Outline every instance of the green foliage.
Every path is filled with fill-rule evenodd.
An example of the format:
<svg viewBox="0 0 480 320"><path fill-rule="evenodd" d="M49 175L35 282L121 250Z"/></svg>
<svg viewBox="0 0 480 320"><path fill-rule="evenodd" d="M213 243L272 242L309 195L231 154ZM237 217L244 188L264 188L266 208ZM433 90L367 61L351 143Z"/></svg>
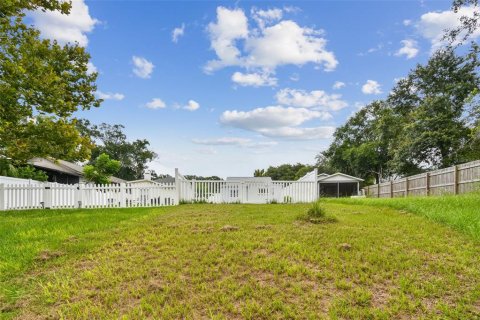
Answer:
<svg viewBox="0 0 480 320"><path fill-rule="evenodd" d="M12 164L12 161L5 159L0 159L0 176L14 177L17 178L30 179L40 181L47 181L48 175L44 171L37 169L32 166L28 165L19 166L17 167Z"/></svg>
<svg viewBox="0 0 480 320"><path fill-rule="evenodd" d="M90 56L84 49L76 44L60 45L55 41L40 38L39 31L30 26L25 25L23 18L27 10L39 9L67 14L70 8L70 3L62 1L47 1L7 0L1 2L0 28L0 156L14 159L16 162L23 163L30 158L50 156L67 160L88 160L90 147L89 138L80 135L76 129L73 114L79 110L87 110L93 107L98 107L101 101L95 98L94 93L96 89L95 82L97 73L89 74L86 69Z"/></svg>
<svg viewBox="0 0 480 320"><path fill-rule="evenodd" d="M261 177L263 176L272 178L272 180L297 180L302 177L307 173L312 171L315 168L312 166L299 163L293 165L291 164L284 164L276 167L271 165L267 170L261 169L257 169L253 172L255 177Z"/></svg>
<svg viewBox="0 0 480 320"><path fill-rule="evenodd" d="M111 125L104 123L97 125L93 125L87 120L82 120L77 123L77 128L83 135L91 137L95 144L92 149L92 156L90 164L101 154L107 154L113 159L120 161L120 168L116 176L125 180L134 180L143 178L144 173L147 169L147 163L151 161L157 157L156 153L149 149L150 143L145 139L138 139L132 142L128 141L126 135L123 131L125 127L119 124Z"/></svg>
<svg viewBox="0 0 480 320"><path fill-rule="evenodd" d="M115 160L111 160L109 155L103 153L96 158L93 165L86 165L83 170L85 178L89 181L93 182L97 184L109 184L111 176L116 174L120 169L121 165L119 161Z"/></svg>
<svg viewBox="0 0 480 320"><path fill-rule="evenodd" d="M188 175L183 176L188 180L200 180L209 181L218 181L223 180L220 177L216 176L211 176L203 177L205 176Z"/></svg>
<svg viewBox="0 0 480 320"><path fill-rule="evenodd" d="M20 178L27 179L31 179L39 181L47 181L48 177L48 176L44 171L34 168L33 166L27 165L28 166L23 166L18 168L17 171L17 177Z"/></svg>

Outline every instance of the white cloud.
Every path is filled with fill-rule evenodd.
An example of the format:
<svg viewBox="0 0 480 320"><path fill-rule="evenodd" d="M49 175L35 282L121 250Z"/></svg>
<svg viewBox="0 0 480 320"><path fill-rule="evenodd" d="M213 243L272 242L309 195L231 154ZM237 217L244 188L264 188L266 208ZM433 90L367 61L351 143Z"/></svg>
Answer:
<svg viewBox="0 0 480 320"><path fill-rule="evenodd" d="M316 90L308 92L304 90L291 89L288 88L280 90L276 95L277 102L283 105L304 108L314 108L328 110L340 110L348 105L345 101L341 100L341 95L337 94L333 94L329 95L324 91L320 90Z"/></svg>
<svg viewBox="0 0 480 320"><path fill-rule="evenodd" d="M340 89L346 86L347 85L343 82L341 81L337 81L333 84L332 88L336 90Z"/></svg>
<svg viewBox="0 0 480 320"><path fill-rule="evenodd" d="M256 131L260 128L272 128L286 126L297 126L309 120L322 117L323 113L302 108L285 107L277 106L271 106L263 108L257 108L250 111L239 111L235 110L231 111L228 110L223 113L220 120L221 123L235 127Z"/></svg>
<svg viewBox="0 0 480 320"><path fill-rule="evenodd" d="M419 22L415 25L420 34L431 42L432 46L431 50L434 51L444 45L444 41L442 39L447 29L453 29L461 25L460 17L464 16L473 17L476 10L478 13L478 8L472 7L463 7L456 13L450 10L438 12L429 12L422 15ZM475 30L470 39L477 39L480 35L480 29Z"/></svg>
<svg viewBox="0 0 480 320"><path fill-rule="evenodd" d="M265 10L258 9L254 7L251 11L251 15L253 19L257 22L258 26L262 29L267 25L271 24L277 21L282 19L283 13L282 9L276 8Z"/></svg>
<svg viewBox="0 0 480 320"><path fill-rule="evenodd" d="M412 20L406 19L404 20L403 21L403 25L406 26L410 26L412 24Z"/></svg>
<svg viewBox="0 0 480 320"><path fill-rule="evenodd" d="M234 127L259 133L267 137L276 137L298 139L312 139L329 137L333 131L331 127L303 128L297 127L308 121L314 119L325 119L329 117L329 113L300 108L273 106L262 108L257 108L250 111L238 111L236 110L223 112L220 121L222 124Z"/></svg>
<svg viewBox="0 0 480 320"><path fill-rule="evenodd" d="M112 93L108 92L106 93L102 92L99 90L97 90L96 93L97 97L104 100L115 100L119 101L124 99L125 96L123 94L119 93Z"/></svg>
<svg viewBox="0 0 480 320"><path fill-rule="evenodd" d="M241 39L245 39L248 35L248 22L243 10L239 9L230 10L223 7L217 7L217 22L209 24L207 29L210 37L211 47L215 52L219 60L210 61L204 69L208 72L229 65L236 65L240 63L239 59L240 51L236 46L236 40Z"/></svg>
<svg viewBox="0 0 480 320"><path fill-rule="evenodd" d="M381 89L381 85L376 81L372 80L367 80L367 81L362 87L362 92L365 94L380 94L382 93Z"/></svg>
<svg viewBox="0 0 480 320"><path fill-rule="evenodd" d="M183 22L181 26L182 27L176 27L172 32L172 41L175 43L177 43L179 38L184 35L185 28L185 24Z"/></svg>
<svg viewBox="0 0 480 320"><path fill-rule="evenodd" d="M243 145L250 142L251 140L246 138L230 137L221 137L223 138L209 139L192 139L192 142L196 144L209 145Z"/></svg>
<svg viewBox="0 0 480 320"><path fill-rule="evenodd" d="M217 22L209 24L208 31L211 43L211 47L217 55L217 59L209 61L205 67L205 71L209 73L227 66L237 66L249 69L256 68L273 72L277 66L291 64L299 66L308 63L313 63L323 67L327 72L335 69L338 63L333 52L325 50L327 40L322 37L323 31L301 26L291 20L283 20L276 23L280 16L277 11L254 11L254 19L263 21L259 29L248 30L248 20L243 10L239 9L232 10L222 7L217 7ZM244 46L239 48L240 41ZM266 22L274 24L268 26Z"/></svg>
<svg viewBox="0 0 480 320"><path fill-rule="evenodd" d="M182 106L184 107L182 108L190 111L194 111L200 108L200 107L199 103L193 100L189 100L187 104L188 105Z"/></svg>
<svg viewBox="0 0 480 320"><path fill-rule="evenodd" d="M33 20L33 25L38 29L39 29L43 37L54 39L63 44L77 42L82 46L87 46L88 42L87 33L92 32L95 26L99 21L90 16L88 7L83 0L72 1L72 6L69 15L64 15L57 11L47 11L37 10L28 14Z"/></svg>
<svg viewBox="0 0 480 320"><path fill-rule="evenodd" d="M134 63L133 73L139 77L145 79L150 78L154 68L154 64L143 57L133 56L132 59L133 65Z"/></svg>
<svg viewBox="0 0 480 320"><path fill-rule="evenodd" d="M394 54L397 56L404 56L408 59L410 59L416 57L419 52L418 45L417 41L410 39L406 39L401 41L401 42L403 46Z"/></svg>
<svg viewBox="0 0 480 320"><path fill-rule="evenodd" d="M153 98L150 102L146 103L145 107L152 109L162 109L166 107L166 105L163 100L162 100L159 98Z"/></svg>
<svg viewBox="0 0 480 320"><path fill-rule="evenodd" d="M210 139L192 139L192 142L196 144L216 146L238 146L250 148L262 148L271 147L279 144L275 141L266 141L254 142L250 139L246 138L234 137L220 137L222 138Z"/></svg>
<svg viewBox="0 0 480 320"><path fill-rule="evenodd" d="M91 74L97 72L98 72L98 70L96 66L91 62L89 61L87 64L87 74Z"/></svg>
<svg viewBox="0 0 480 320"><path fill-rule="evenodd" d="M269 73L247 73L235 72L231 78L232 81L242 86L251 86L255 87L266 86L277 86L277 78L271 77Z"/></svg>
<svg viewBox="0 0 480 320"><path fill-rule="evenodd" d="M258 131L268 137L286 138L291 139L311 140L316 139L325 139L331 137L335 131L335 127L329 126L320 126L322 127L305 128L291 127L269 128L265 128Z"/></svg>

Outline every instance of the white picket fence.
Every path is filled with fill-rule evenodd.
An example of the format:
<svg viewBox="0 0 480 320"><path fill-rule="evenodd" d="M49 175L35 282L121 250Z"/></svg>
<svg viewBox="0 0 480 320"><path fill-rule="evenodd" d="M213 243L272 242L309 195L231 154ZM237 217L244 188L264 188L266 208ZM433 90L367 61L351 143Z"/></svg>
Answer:
<svg viewBox="0 0 480 320"><path fill-rule="evenodd" d="M11 184L0 184L0 210L13 210L51 208L61 209L72 208L116 208L166 206L178 204L175 184L153 185L147 187L127 184L95 185L85 185L81 184L71 185L52 183L42 183L33 185Z"/></svg>
<svg viewBox="0 0 480 320"><path fill-rule="evenodd" d="M269 203L303 203L316 201L318 194L318 184L316 180L282 181L271 181L261 182L248 180L231 182L223 180L213 181L205 181L187 180L176 170L175 183L167 184L139 184L131 183L100 185L79 184L71 185L52 183L44 183L35 181L0 177L0 210L17 210L51 208L65 209L70 208L115 208L169 206L184 203Z"/></svg>

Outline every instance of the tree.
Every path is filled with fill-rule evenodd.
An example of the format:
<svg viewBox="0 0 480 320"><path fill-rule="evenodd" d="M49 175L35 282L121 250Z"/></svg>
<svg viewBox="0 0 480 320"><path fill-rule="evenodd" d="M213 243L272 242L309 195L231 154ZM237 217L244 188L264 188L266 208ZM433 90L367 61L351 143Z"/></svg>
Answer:
<svg viewBox="0 0 480 320"><path fill-rule="evenodd" d="M83 47L76 44L60 45L55 41L40 38L39 31L22 23L26 11L40 9L68 14L71 6L68 2L52 0L7 0L1 2L0 10L0 156L10 158L17 163L24 163L30 158L47 156L75 161L88 159L91 145L88 137L83 136L77 131L73 114L79 110L87 110L93 107L98 107L101 101L93 96L96 89L95 82L97 73L87 73L87 64L90 57Z"/></svg>
<svg viewBox="0 0 480 320"><path fill-rule="evenodd" d="M471 141L474 122L467 117L478 106L476 97L480 83L480 79L477 73L479 65L477 58L478 47L474 46L471 52L464 56L458 56L451 47L436 52L425 66L418 65L400 85L392 90L389 101L398 120L402 125L395 148L393 152L393 165L398 173L405 174L410 174L429 169L442 168L471 160L473 155L468 151Z"/></svg>
<svg viewBox="0 0 480 320"><path fill-rule="evenodd" d="M391 159L389 152L390 147L394 135L393 131L394 125L391 114L386 103L382 101L375 101L360 110L353 116L342 126L337 129L334 134L334 140L328 149L317 156L317 159L322 160L324 164L332 171L338 171L368 180L374 180L378 181L391 175L388 164Z"/></svg>
<svg viewBox="0 0 480 320"><path fill-rule="evenodd" d="M263 169L256 169L254 172L254 177L261 177L265 175L265 170Z"/></svg>
<svg viewBox="0 0 480 320"><path fill-rule="evenodd" d="M261 169L256 169L254 173L255 177L263 176L272 178L272 180L297 180L302 177L307 173L312 171L314 169L313 166L298 163L293 165L291 164L284 164L276 167L271 165L267 170Z"/></svg>
<svg viewBox="0 0 480 320"><path fill-rule="evenodd" d="M120 162L116 160L111 160L107 154L103 153L97 157L93 163L93 165L86 165L83 170L85 178L89 181L93 182L97 184L109 184L111 176L116 174L120 169Z"/></svg>
<svg viewBox="0 0 480 320"><path fill-rule="evenodd" d="M11 160L5 159L0 159L0 176L14 177L16 178L31 179L39 181L47 181L48 175L44 171L34 168L33 166L27 165L17 167L13 165Z"/></svg>
<svg viewBox="0 0 480 320"><path fill-rule="evenodd" d="M126 135L123 131L125 127L119 124L111 125L104 123L97 125L93 125L87 120L82 120L77 123L78 129L85 136L89 135L96 145L92 148L92 159L94 159L103 153L107 154L113 159L120 161L121 166L117 176L122 179L129 180L142 179L144 173L148 168L147 163L151 161L157 157L156 153L148 148L150 144L147 139L138 139L132 142L128 141Z"/></svg>

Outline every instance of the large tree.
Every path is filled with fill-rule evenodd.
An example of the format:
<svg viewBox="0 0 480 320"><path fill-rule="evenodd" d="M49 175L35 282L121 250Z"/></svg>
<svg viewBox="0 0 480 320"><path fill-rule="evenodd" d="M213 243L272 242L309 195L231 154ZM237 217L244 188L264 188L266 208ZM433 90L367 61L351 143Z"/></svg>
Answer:
<svg viewBox="0 0 480 320"><path fill-rule="evenodd" d="M98 107L101 101L95 98L94 94L96 90L95 82L97 74L87 72L87 64L90 57L83 47L76 44L61 45L56 42L41 38L38 30L24 23L24 15L27 10L59 11L63 14L68 14L71 7L69 2L53 0L3 0L0 6L0 155L22 164L30 158L38 156L47 156L69 160L85 160L89 158L91 145L89 138L80 134L76 128L73 114L77 111Z"/></svg>
<svg viewBox="0 0 480 320"><path fill-rule="evenodd" d="M458 56L452 48L447 48L436 52L426 65L418 65L411 73L394 88L388 100L397 119L396 124L402 124L393 153L393 164L396 171L402 174L409 174L428 169L441 168L471 160L474 155L469 151L475 120L470 117L477 106L477 95L480 84L480 79L477 71L479 64L477 57L478 49L475 45L470 53L463 56Z"/></svg>
<svg viewBox="0 0 480 320"><path fill-rule="evenodd" d="M334 140L328 149L320 154L316 159L321 159L337 171L356 176L361 177L368 181L373 180L379 181L380 179L388 177L392 174L388 168L388 164L391 159L389 152L390 146L393 141L395 127L391 112L385 102L381 101L376 101L364 107L354 115L342 126L337 129L334 134Z"/></svg>
<svg viewBox="0 0 480 320"><path fill-rule="evenodd" d="M156 153L149 149L150 142L145 139L138 139L130 142L124 132L124 126L118 124L112 125L104 123L97 125L93 125L87 120L82 120L78 122L78 128L83 135L91 137L95 144L92 150L92 160L104 153L111 157L110 158L120 161L121 166L116 176L126 180L133 180L143 178L144 173L148 168L147 164L157 157Z"/></svg>

